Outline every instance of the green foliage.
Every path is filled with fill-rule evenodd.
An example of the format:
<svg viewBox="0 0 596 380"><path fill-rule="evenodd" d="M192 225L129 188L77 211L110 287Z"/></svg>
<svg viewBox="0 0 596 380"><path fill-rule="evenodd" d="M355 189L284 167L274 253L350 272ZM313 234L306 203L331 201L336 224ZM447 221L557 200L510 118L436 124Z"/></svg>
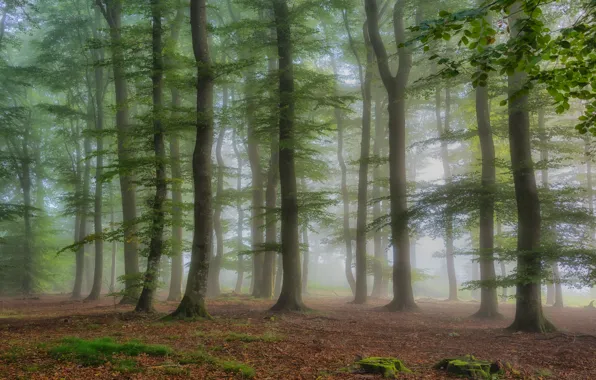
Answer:
<svg viewBox="0 0 596 380"><path fill-rule="evenodd" d="M466 355L466 356L455 358L448 358L440 360L434 367L435 369L443 371L451 375L469 378L472 379L485 379L490 380L495 378L504 373L502 366L497 362L493 363L476 359L473 355Z"/></svg>
<svg viewBox="0 0 596 380"><path fill-rule="evenodd" d="M412 371L407 368L402 362L401 360L395 358L379 357L367 357L369 358L364 358L356 362L356 365L360 366L364 372L374 374L380 374L387 378L396 378L399 373L411 373Z"/></svg>
<svg viewBox="0 0 596 380"><path fill-rule="evenodd" d="M268 331L261 335L254 335L246 333L239 333L231 332L225 335L225 341L230 341L253 342L275 342L279 341L284 338L272 332Z"/></svg>
<svg viewBox="0 0 596 380"><path fill-rule="evenodd" d="M141 354L146 354L150 356L165 356L170 354L174 351L167 346L159 345L150 345L135 341L131 341L124 343L117 343L111 338L100 338L88 340L73 337L63 339L61 344L51 348L49 352L55 359L72 361L85 366L97 366L109 361L113 361L113 356L119 354L129 356L137 356ZM131 363L123 364L126 366Z"/></svg>

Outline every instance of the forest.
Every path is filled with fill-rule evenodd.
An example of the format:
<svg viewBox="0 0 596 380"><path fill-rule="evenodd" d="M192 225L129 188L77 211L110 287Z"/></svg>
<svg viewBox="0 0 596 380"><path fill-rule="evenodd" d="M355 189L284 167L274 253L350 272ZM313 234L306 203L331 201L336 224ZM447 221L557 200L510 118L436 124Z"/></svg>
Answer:
<svg viewBox="0 0 596 380"><path fill-rule="evenodd" d="M172 378L343 379L359 378L596 379L596 225L592 167L596 159L596 0L0 0L0 379Z"/></svg>

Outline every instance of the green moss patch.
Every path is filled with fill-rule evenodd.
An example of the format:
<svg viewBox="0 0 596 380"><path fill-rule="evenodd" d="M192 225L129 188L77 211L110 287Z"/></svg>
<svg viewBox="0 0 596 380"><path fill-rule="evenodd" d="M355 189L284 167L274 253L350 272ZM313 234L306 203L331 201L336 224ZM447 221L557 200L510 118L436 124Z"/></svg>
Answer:
<svg viewBox="0 0 596 380"><path fill-rule="evenodd" d="M403 364L401 360L395 358L381 357L370 357L359 360L356 363L364 372L372 374L380 374L388 378L394 378L396 374L402 372L411 373L411 371Z"/></svg>
<svg viewBox="0 0 596 380"><path fill-rule="evenodd" d="M472 355L467 355L462 357L450 358L443 359L434 366L435 369L444 371L451 375L473 379L492 379L504 373L500 362L494 362L479 360Z"/></svg>
<svg viewBox="0 0 596 380"><path fill-rule="evenodd" d="M95 366L103 364L107 362L113 362L113 355L136 356L142 354L146 354L150 356L165 356L172 353L172 349L166 346L160 345L148 345L134 340L124 343L117 343L111 338L100 338L92 340L86 340L78 338L66 338L62 340L60 345L54 347L49 350L50 355L55 358L61 360L69 360L85 366Z"/></svg>

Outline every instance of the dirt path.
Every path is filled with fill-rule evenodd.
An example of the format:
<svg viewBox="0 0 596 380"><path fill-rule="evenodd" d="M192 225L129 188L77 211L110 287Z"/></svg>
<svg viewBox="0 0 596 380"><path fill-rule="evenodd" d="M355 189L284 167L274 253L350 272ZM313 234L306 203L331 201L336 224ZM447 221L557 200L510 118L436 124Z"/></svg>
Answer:
<svg viewBox="0 0 596 380"><path fill-rule="evenodd" d="M442 358L470 354L479 358L509 363L520 373L516 378L596 379L596 311L575 308L557 309L546 307L546 314L565 334L534 335L530 334L512 334L505 329L514 314L511 305L501 305L505 320L485 321L468 318L479 305L469 302L452 303L419 299L420 311L415 313L390 313L378 309L385 302L376 300L365 306L348 305L345 299L331 298L310 298L305 301L314 311L301 314L272 315L266 311L272 302L251 300L245 297L221 297L208 303L214 319L210 321L176 322L160 322L157 316L138 318L130 314L132 307L114 306L110 300L93 304L69 301L65 296L52 296L34 300L0 300L0 379L26 378L39 379L187 378L208 379L241 378L239 374L227 372L222 362L229 359L253 367L257 379L342 379L371 377L350 372L348 368L357 357L388 356L400 358L415 373L402 378L423 379L445 378L431 367ZM52 358L47 351L65 337L90 338L113 337L118 341L136 339L144 343L168 345L178 354L166 358L141 356L137 358L140 372L119 372L109 363L96 367L86 367ZM178 365L178 356L196 351L205 352L218 360ZM159 311L165 313L174 309L177 304L163 302L158 305Z"/></svg>

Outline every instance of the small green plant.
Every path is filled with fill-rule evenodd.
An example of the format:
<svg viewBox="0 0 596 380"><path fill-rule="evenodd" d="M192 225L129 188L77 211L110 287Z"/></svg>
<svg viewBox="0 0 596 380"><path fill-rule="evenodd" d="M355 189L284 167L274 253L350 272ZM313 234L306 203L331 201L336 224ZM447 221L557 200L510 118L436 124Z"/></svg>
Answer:
<svg viewBox="0 0 596 380"><path fill-rule="evenodd" d="M243 363L234 361L218 361L218 365L226 372L233 373L238 373L247 378L253 378L255 375L255 370L251 367Z"/></svg>
<svg viewBox="0 0 596 380"><path fill-rule="evenodd" d="M165 356L172 353L172 349L166 346L160 345L152 345L144 344L138 341L131 341L124 343L117 343L111 338L100 338L92 340L85 340L78 338L64 338L61 344L50 349L50 354L55 358L61 360L70 360L85 366L89 366L100 365L108 361L112 361L112 356L116 354L121 354L127 356L137 356L141 354L146 354L150 356Z"/></svg>
<svg viewBox="0 0 596 380"><path fill-rule="evenodd" d="M136 373L141 371L141 368L139 366L137 361L132 359L121 359L115 361L113 369L117 372L124 373Z"/></svg>
<svg viewBox="0 0 596 380"><path fill-rule="evenodd" d="M202 350L198 350L190 353L186 353L181 356L178 361L181 364L209 364L220 368L226 372L240 374L244 377L249 378L253 378L255 375L255 370L251 367L243 363L232 360L225 360L217 358Z"/></svg>
<svg viewBox="0 0 596 380"><path fill-rule="evenodd" d="M226 335L225 341L232 341L251 342L255 342L259 341L266 342L276 342L282 340L282 337L275 334L275 333L267 331L262 335L255 335L244 333L239 333L231 332Z"/></svg>
<svg viewBox="0 0 596 380"><path fill-rule="evenodd" d="M540 378L545 378L553 376L553 375L552 371L546 368L540 368L535 371L537 376Z"/></svg>
<svg viewBox="0 0 596 380"><path fill-rule="evenodd" d="M2 360L9 363L18 362L25 353L25 349L23 347L15 346L11 346L7 351L0 354L0 360Z"/></svg>

